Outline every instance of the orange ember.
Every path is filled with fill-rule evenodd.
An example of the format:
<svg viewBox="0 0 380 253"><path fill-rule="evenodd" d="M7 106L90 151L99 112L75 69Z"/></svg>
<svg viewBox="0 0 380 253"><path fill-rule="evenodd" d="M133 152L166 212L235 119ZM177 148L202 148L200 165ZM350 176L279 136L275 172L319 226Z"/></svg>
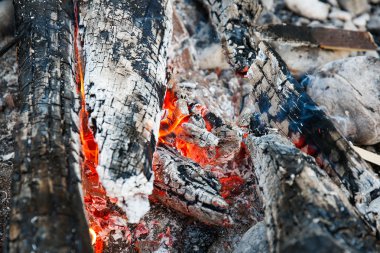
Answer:
<svg viewBox="0 0 380 253"><path fill-rule="evenodd" d="M159 135L159 143L174 147L185 157L189 158L203 167L210 165L212 166L221 164L218 158L222 156L217 147L201 147L197 145L176 137L178 135L183 131L182 126L185 123L189 122L190 119L195 113L184 114L179 108L178 99L172 89L168 89L165 95L163 107L164 113L161 120ZM222 197L227 198L236 196L241 189L245 182L240 176L234 175L224 175L220 170L211 169L215 176L220 179L220 182L222 186ZM211 122L207 121L206 115L208 112L207 107L197 104L191 107L191 111L196 112L202 117L205 122L205 127L208 132L212 131L214 127ZM154 191L154 195L162 195L166 194L155 189ZM160 176L157 174L156 179Z"/></svg>
<svg viewBox="0 0 380 253"><path fill-rule="evenodd" d="M240 177L235 175L232 175L232 176L220 178L220 180L219 180L222 186L221 192L221 196L226 199L232 196L237 195L241 192L241 188L242 188L244 184L244 180Z"/></svg>

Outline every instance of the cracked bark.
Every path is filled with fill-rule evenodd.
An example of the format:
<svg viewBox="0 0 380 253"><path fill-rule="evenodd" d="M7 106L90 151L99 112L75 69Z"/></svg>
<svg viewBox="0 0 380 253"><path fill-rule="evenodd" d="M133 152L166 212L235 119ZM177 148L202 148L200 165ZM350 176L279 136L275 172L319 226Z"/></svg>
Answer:
<svg viewBox="0 0 380 253"><path fill-rule="evenodd" d="M220 195L221 186L219 182L211 173L207 172L196 163L189 159L181 156L173 149L165 146L161 146L157 148L154 156L153 165L156 177L155 181L154 198L166 205L184 214L194 217L203 222L215 225L227 225L232 223L232 219L228 214L228 205Z"/></svg>
<svg viewBox="0 0 380 253"><path fill-rule="evenodd" d="M165 91L167 46L171 38L171 0L137 1L106 1L94 0L83 3L81 10L85 29L84 35L85 69L86 101L96 140L99 146L99 165L97 169L101 181L109 196L118 198L118 205L126 211L130 222L136 222L149 208L148 196L153 190L152 158L158 136L161 108ZM129 210L138 202L139 210Z"/></svg>
<svg viewBox="0 0 380 253"><path fill-rule="evenodd" d="M218 30L221 40L232 67L238 71L242 71L253 62L256 56L255 54L256 48L254 37L252 33L255 22L263 9L257 0L202 0L203 4L206 6L210 13L211 20Z"/></svg>
<svg viewBox="0 0 380 253"><path fill-rule="evenodd" d="M28 24L28 28L21 40L18 50L20 102L20 115L18 124L15 128L15 161L12 190L12 208L10 220L8 239L5 250L6 252L92 252L80 189L80 141L78 131L78 125L79 99L76 95L76 87L74 79L73 23L68 14L62 9L61 1L51 1L47 2L15 0L16 21L18 32Z"/></svg>
<svg viewBox="0 0 380 253"><path fill-rule="evenodd" d="M282 135L294 139L298 142L301 137L304 149L314 149L314 155L336 183L344 192L367 220L380 231L379 211L380 207L380 180L364 160L354 151L347 141L334 126L328 117L311 99L306 93L305 89L291 75L282 59L267 43L258 41L254 34L255 19L257 19L261 8L257 1L234 1L218 0L212 1L204 0L209 9L213 21L224 43L224 47L234 68L239 72L243 67L248 73L248 77L252 83L252 95L256 102L256 106L261 115L261 120L270 126L279 129Z"/></svg>
<svg viewBox="0 0 380 253"><path fill-rule="evenodd" d="M360 214L350 203L347 197L332 181L326 173L318 167L313 158L303 153L292 145L290 141L279 135L270 134L262 137L249 137L247 142L254 164L265 203L265 220L270 252L378 252L379 248L375 234L371 227L362 219Z"/></svg>

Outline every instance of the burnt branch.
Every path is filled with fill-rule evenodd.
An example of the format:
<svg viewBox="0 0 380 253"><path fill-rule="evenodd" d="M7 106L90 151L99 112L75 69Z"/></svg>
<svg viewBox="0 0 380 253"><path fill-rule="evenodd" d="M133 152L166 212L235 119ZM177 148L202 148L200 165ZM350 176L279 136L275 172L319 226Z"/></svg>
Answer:
<svg viewBox="0 0 380 253"><path fill-rule="evenodd" d="M320 169L313 158L303 153L291 144L290 141L278 135L271 134L261 137L249 137L247 142L255 167L255 171L258 177L265 204L265 217L270 252L377 252L379 248L375 234L371 227L367 225L358 212L350 203L342 190L338 188L324 171Z"/></svg>
<svg viewBox="0 0 380 253"><path fill-rule="evenodd" d="M237 44L231 47L228 42L224 47L232 62L232 66L239 71L241 67L251 62L248 69L248 76L252 84L252 94L256 102L258 110L261 114L261 119L271 127L278 128L283 135L292 138L295 142L302 143L304 149L313 154L333 179L349 197L350 201L354 204L367 220L380 231L379 209L380 189L380 181L378 177L366 163L352 148L344 137L340 134L326 114L316 105L306 93L304 89L291 75L281 57L264 42L250 43L251 47L247 47L247 41L257 41L253 35L255 21L258 17L260 8L257 1L249 1L250 4L232 2L228 5L224 0L219 0L210 5L211 16L214 16L213 20L222 38L228 38L232 34L238 37ZM246 32L242 32L240 25L244 23ZM247 57L243 58L241 53Z"/></svg>
<svg viewBox="0 0 380 253"><path fill-rule="evenodd" d="M97 169L101 182L110 197L118 197L118 205L126 211L130 222L137 222L140 218L149 208L148 197L153 187L152 158L157 141L160 118L160 112L165 91L166 60L168 44L171 38L171 0L133 1L94 0L84 2L81 9L84 27L85 79L87 108L90 114L89 122L92 122L95 138L99 146L99 165ZM138 202L142 211L131 210L131 205Z"/></svg>
<svg viewBox="0 0 380 253"><path fill-rule="evenodd" d="M90 239L81 196L80 177L80 142L78 128L79 99L76 95L76 86L74 78L73 21L61 6L61 1L19 1L15 1L16 21L18 34L23 34L18 49L19 81L21 110L19 120L15 133L16 142L15 153L15 161L12 191L12 208L7 245L5 251L12 252L92 252ZM28 31L22 31L27 23Z"/></svg>
<svg viewBox="0 0 380 253"><path fill-rule="evenodd" d="M174 149L160 145L157 149L154 156L153 165L155 174L154 193L154 198L166 205L184 214L194 217L203 222L216 225L227 225L233 223L227 212L228 205L219 193L221 186L219 182L211 173L207 172L196 163L189 159L181 156Z"/></svg>
<svg viewBox="0 0 380 253"><path fill-rule="evenodd" d="M253 90L252 94L255 98L257 107L261 114L261 119L272 127L278 128L283 135L292 138L297 145L314 156L318 162L329 174L332 178L369 222L379 230L380 226L378 215L379 205L380 180L368 165L352 148L347 140L340 134L326 114L313 102L304 89L290 74L281 58L264 42L260 42L257 52L257 58L248 71L248 77L252 80Z"/></svg>

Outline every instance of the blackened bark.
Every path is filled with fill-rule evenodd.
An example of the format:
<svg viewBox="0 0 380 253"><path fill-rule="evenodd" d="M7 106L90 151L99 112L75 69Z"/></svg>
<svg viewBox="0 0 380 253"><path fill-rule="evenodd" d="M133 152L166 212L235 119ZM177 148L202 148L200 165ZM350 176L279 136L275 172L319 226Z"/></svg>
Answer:
<svg viewBox="0 0 380 253"><path fill-rule="evenodd" d="M161 108L165 91L166 71L166 60L168 44L171 38L171 0L138 1L105 0L94 0L83 3L81 8L84 27L84 40L86 100L95 137L99 147L99 165L97 169L101 183L105 188L108 196L117 198L119 206L125 210L130 222L137 222L149 209L148 195L152 193L153 185L152 159L158 136Z"/></svg>
<svg viewBox="0 0 380 253"><path fill-rule="evenodd" d="M379 248L375 234L371 227L366 224L359 213L350 203L345 195L332 181L326 173L318 167L313 158L303 153L295 147L286 139L278 135L271 134L261 137L249 137L247 142L259 181L265 204L265 221L267 225L267 235L271 252L378 252Z"/></svg>
<svg viewBox="0 0 380 253"><path fill-rule="evenodd" d="M33 0L29 1L15 0L16 21L18 32L27 25L28 29L23 36L19 45L18 52L20 100L21 105L20 120L15 132L16 143L15 164L12 189L13 195L8 241L5 251L12 252L88 252L92 251L80 190L80 141L78 131L78 125L79 99L76 95L76 88L74 76L73 21L67 12L63 10L61 5L72 1L41 1Z"/></svg>

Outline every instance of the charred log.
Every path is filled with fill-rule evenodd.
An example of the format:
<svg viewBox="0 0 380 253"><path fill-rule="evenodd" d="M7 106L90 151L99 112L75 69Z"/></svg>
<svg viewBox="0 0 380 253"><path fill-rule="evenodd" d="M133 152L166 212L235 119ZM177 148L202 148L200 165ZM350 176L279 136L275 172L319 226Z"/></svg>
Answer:
<svg viewBox="0 0 380 253"><path fill-rule="evenodd" d="M273 127L278 128L283 135L291 138L296 145L306 152L313 155L321 165L346 194L350 200L367 219L379 230L380 224L378 219L380 182L378 177L367 164L352 148L349 143L337 130L329 118L309 97L302 86L291 76L281 58L265 43L261 42L258 47L256 62L252 64L247 74L253 83L253 95L256 100L258 109L262 114L261 119Z"/></svg>
<svg viewBox="0 0 380 253"><path fill-rule="evenodd" d="M219 182L211 173L207 172L196 163L189 159L181 156L171 148L162 146L157 148L153 161L153 165L155 174L154 193L155 198L164 204L182 213L196 218L208 224L221 225L227 225L233 223L228 214L228 205L220 195L221 186Z"/></svg>
<svg viewBox="0 0 380 253"><path fill-rule="evenodd" d="M73 21L62 8L61 1L21 1L15 1L16 22L18 33L27 23L29 27L21 39L18 50L20 102L20 119L15 132L16 143L15 150L15 161L12 191L12 208L7 245L5 251L13 252L92 252L91 245L80 190L80 143L78 129L79 98L75 96L76 88L74 77Z"/></svg>
<svg viewBox="0 0 380 253"><path fill-rule="evenodd" d="M345 195L332 181L326 173L320 169L313 158L303 153L291 144L289 140L274 134L270 134L262 137L250 137L247 141L255 167L265 203L265 221L267 225L267 233L270 251L273 252L376 252L380 249L372 228L363 220L358 212L350 203Z"/></svg>
<svg viewBox="0 0 380 253"><path fill-rule="evenodd" d="M84 37L84 47L86 64L85 69L86 98L90 118L88 122L92 122L95 138L99 146L99 165L97 169L101 182L110 197L118 197L118 205L126 211L130 222L137 222L149 209L148 196L153 190L152 158L158 136L160 113L165 91L166 67L166 59L168 43L171 38L171 0L137 1L103 1L97 0L85 2L82 7L83 24L85 28ZM139 205L139 210L133 210L132 205Z"/></svg>
<svg viewBox="0 0 380 253"><path fill-rule="evenodd" d="M222 38L229 38L232 34L240 38L235 44L226 43L225 47L233 66L238 72L245 65L252 83L252 95L256 101L257 109L262 115L261 119L271 127L278 128L283 135L289 137L301 148L316 157L318 161L341 188L366 219L380 231L380 222L378 213L380 202L380 180L368 165L352 148L347 141L339 132L328 117L311 99L306 93L304 87L297 82L291 75L281 57L264 42L255 42L254 30L255 20L260 13L260 8L256 1L247 1L251 3L238 3L220 0L209 5L211 16ZM244 33L240 26L243 21L246 27ZM242 57L242 52L247 58ZM251 41L248 47L247 41Z"/></svg>

